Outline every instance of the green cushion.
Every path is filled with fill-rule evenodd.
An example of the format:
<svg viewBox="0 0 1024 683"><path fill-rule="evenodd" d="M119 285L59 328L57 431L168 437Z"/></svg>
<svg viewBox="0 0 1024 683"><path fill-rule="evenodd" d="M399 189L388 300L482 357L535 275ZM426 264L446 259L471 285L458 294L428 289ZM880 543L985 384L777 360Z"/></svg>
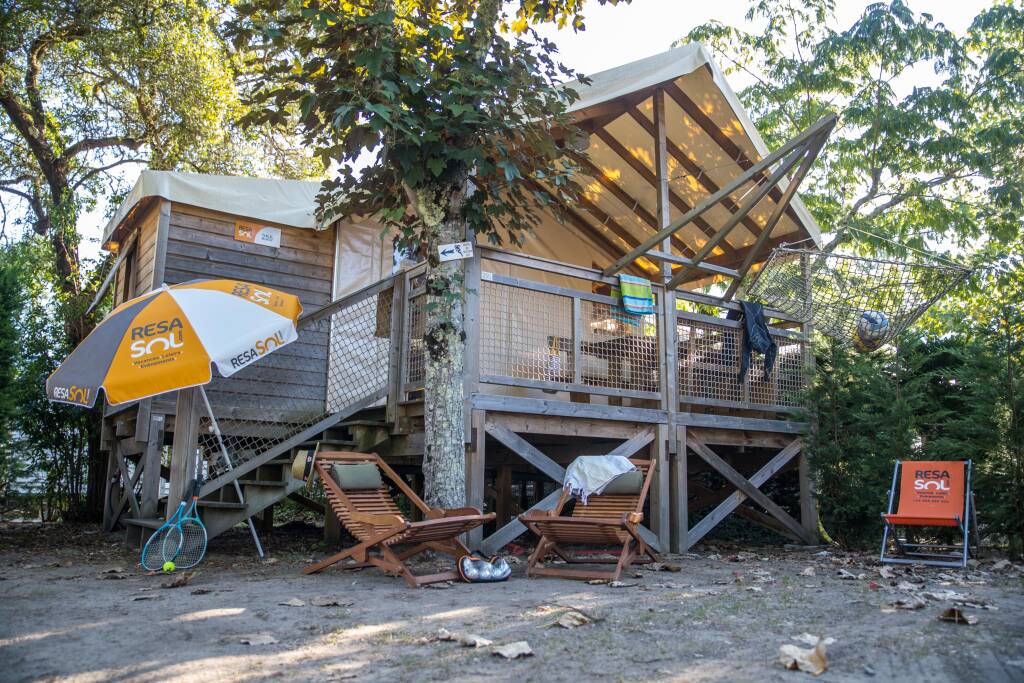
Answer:
<svg viewBox="0 0 1024 683"><path fill-rule="evenodd" d="M383 483L378 467L372 462L364 463L340 464L332 465L332 475L338 485L343 489L376 489L381 487Z"/></svg>
<svg viewBox="0 0 1024 683"><path fill-rule="evenodd" d="M634 495L639 494L642 488L644 478L641 470L635 470L621 474L611 481L602 491L601 495Z"/></svg>

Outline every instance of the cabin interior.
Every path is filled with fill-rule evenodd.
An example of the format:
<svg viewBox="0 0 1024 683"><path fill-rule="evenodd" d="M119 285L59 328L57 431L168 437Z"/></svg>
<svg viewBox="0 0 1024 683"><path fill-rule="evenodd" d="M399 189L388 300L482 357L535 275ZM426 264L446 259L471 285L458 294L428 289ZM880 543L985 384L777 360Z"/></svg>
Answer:
<svg viewBox="0 0 1024 683"><path fill-rule="evenodd" d="M685 552L730 515L801 543L814 543L818 529L804 444L811 423L801 412L812 363L808 326L775 310L766 312L780 353L770 375L757 354L744 381L738 380L742 331L735 295L775 245L820 241L820 230L795 191L828 131L812 130L796 147L769 151L707 50L695 43L591 76L571 114L589 137L580 202L560 207L560 217L538 205L539 225L520 248L497 248L478 241L472 257L464 260L467 288L467 367L464 381L468 504L497 513L497 521L468 538L471 546L493 554L526 531L515 516L530 509L549 509L557 499L565 466L579 455L646 455L659 463L643 531L656 550ZM174 509L198 457L206 478L199 505L211 538L254 516L270 529L276 504L286 498L322 514L325 508L290 471L296 453L316 447L378 453L416 488L422 488L424 358L424 264L402 262L382 228L370 219L346 218L320 226L314 212L319 183L145 171L104 232L104 246L118 255L109 283L115 305L163 285L199 278L240 279L294 293L304 305L298 340L231 378L216 378L207 391L233 462L223 463L198 393L188 390L106 409L103 440L110 456L105 526L126 526L128 543L139 544ZM657 312L646 316L624 315L614 291L621 271L651 279ZM324 532L335 541L341 532L328 512ZM762 490L771 479L775 501Z"/></svg>

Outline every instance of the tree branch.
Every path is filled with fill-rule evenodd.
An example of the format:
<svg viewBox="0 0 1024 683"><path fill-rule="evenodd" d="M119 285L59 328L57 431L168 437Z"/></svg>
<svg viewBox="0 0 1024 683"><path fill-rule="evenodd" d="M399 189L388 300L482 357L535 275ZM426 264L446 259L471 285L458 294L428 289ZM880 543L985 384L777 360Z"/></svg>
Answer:
<svg viewBox="0 0 1024 683"><path fill-rule="evenodd" d="M146 163L148 159L140 158L124 158L104 166L91 169L80 178L73 183L70 188L72 192L76 191L79 187L90 179L98 174L127 163Z"/></svg>
<svg viewBox="0 0 1024 683"><path fill-rule="evenodd" d="M126 147L133 150L137 150L142 146L143 142L141 139L129 136L108 136L97 138L87 138L74 143L68 146L59 160L65 162L69 161L83 152L113 147Z"/></svg>

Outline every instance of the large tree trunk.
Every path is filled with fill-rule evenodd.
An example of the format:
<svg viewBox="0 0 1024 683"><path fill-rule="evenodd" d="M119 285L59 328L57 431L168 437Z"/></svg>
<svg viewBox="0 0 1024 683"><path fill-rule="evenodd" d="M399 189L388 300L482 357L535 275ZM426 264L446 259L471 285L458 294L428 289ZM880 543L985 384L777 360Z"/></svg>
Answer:
<svg viewBox="0 0 1024 683"><path fill-rule="evenodd" d="M433 507L448 508L466 505L464 426L463 412L464 404L463 376L465 351L463 262L459 260L439 263L438 245L462 241L465 226L460 215L465 183L457 189L433 192L421 191L417 194L419 213L426 226L427 263L425 345L426 349L425 402L425 450L423 464L426 502Z"/></svg>

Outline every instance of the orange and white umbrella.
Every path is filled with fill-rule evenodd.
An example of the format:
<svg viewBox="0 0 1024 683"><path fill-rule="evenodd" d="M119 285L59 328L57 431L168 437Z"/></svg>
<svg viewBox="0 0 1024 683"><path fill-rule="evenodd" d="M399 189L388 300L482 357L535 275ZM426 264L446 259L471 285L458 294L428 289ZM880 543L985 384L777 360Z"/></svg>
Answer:
<svg viewBox="0 0 1024 683"><path fill-rule="evenodd" d="M222 376L227 377L297 338L296 323L302 309L297 297L263 286L236 280L198 280L176 285L164 286L120 305L106 317L46 381L46 390L49 400L89 407L94 405L101 388L105 391L108 403L116 405L179 389L204 385L212 380L211 364L215 364Z"/></svg>

